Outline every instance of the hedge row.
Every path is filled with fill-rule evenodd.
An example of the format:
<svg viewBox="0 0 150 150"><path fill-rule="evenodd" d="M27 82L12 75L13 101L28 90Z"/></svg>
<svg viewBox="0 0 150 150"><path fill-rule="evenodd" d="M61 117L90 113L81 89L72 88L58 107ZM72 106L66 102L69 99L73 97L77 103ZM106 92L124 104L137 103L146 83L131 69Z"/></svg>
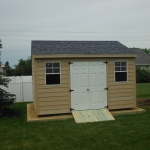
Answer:
<svg viewBox="0 0 150 150"><path fill-rule="evenodd" d="M139 83L150 83L150 70L146 69L148 70L144 69L142 69L138 67L136 69L136 82Z"/></svg>

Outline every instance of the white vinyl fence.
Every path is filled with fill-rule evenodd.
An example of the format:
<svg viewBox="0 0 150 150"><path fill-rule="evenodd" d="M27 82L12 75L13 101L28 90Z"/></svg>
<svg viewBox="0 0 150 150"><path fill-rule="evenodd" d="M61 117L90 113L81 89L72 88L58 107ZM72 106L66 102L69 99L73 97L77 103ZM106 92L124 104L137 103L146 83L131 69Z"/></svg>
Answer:
<svg viewBox="0 0 150 150"><path fill-rule="evenodd" d="M15 94L16 96L16 102L22 102L33 101L32 83L32 76L14 76L12 77L4 77L2 78L7 78L11 79L11 82L9 82L8 87L9 88L5 88L4 86L0 87L2 88L8 92L12 93L10 94Z"/></svg>

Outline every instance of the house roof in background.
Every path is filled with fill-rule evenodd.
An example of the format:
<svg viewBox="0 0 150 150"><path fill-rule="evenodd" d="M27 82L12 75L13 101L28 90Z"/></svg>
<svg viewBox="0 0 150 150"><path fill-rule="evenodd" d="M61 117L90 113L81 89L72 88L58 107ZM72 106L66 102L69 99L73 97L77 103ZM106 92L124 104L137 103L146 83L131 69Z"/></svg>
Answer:
<svg viewBox="0 0 150 150"><path fill-rule="evenodd" d="M3 68L5 68L5 67L2 63L0 66Z"/></svg>
<svg viewBox="0 0 150 150"><path fill-rule="evenodd" d="M129 48L132 50L137 54L139 55L136 57L136 65L150 65L150 55L149 55L142 50L143 49L135 48Z"/></svg>
<svg viewBox="0 0 150 150"><path fill-rule="evenodd" d="M32 49L33 54L39 55L50 54L135 54L135 52L131 50L119 42L117 41L32 41L31 49Z"/></svg>

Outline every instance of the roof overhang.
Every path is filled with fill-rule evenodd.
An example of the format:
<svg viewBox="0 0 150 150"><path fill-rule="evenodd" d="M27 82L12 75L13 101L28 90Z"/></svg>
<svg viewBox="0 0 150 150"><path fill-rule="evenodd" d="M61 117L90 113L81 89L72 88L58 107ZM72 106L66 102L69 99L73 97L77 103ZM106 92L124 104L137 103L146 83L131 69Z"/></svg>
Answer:
<svg viewBox="0 0 150 150"><path fill-rule="evenodd" d="M119 57L117 58L121 57L125 57L123 58L130 57L137 57L137 54L50 54L44 55L46 54L42 55L37 55L33 54L34 58L97 58L112 57L110 58L115 57Z"/></svg>

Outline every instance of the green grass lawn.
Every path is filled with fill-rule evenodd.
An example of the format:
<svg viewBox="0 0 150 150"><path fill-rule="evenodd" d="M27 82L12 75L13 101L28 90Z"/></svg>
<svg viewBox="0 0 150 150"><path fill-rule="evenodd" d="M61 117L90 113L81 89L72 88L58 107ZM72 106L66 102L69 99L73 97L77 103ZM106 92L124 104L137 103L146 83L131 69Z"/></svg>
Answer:
<svg viewBox="0 0 150 150"><path fill-rule="evenodd" d="M150 98L150 83L138 83L137 82L136 87L137 98Z"/></svg>
<svg viewBox="0 0 150 150"><path fill-rule="evenodd" d="M150 149L150 107L145 107L147 112L140 114L128 115L116 116L114 121L109 121L92 123L78 124L75 123L74 119L63 120L39 122L27 122L26 117L26 103L17 103L13 105L14 114L8 116L8 115L0 118L0 150L61 150L106 150L104 149L113 150L146 150Z"/></svg>

